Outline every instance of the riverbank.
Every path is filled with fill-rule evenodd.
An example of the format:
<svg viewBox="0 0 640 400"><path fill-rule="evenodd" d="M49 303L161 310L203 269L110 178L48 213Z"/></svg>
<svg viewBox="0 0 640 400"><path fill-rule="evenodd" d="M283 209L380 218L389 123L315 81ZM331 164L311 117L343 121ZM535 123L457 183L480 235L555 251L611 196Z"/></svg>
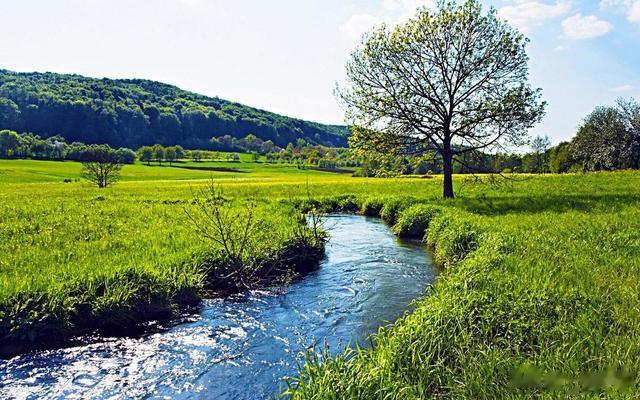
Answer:
<svg viewBox="0 0 640 400"><path fill-rule="evenodd" d="M284 394L294 399L392 398L396 399L453 398L519 398L533 395L544 398L592 397L629 398L640 393L638 374L640 363L640 302L637 295L640 285L640 200L638 196L593 195L555 195L547 200L520 199L476 201L431 202L413 198L374 198L362 204L357 212L381 216L393 225L398 234L419 235L434 251L434 258L444 269L436 283L417 304L416 310L376 334L374 350L351 349L336 357L309 356L305 367ZM315 206L332 208L333 200Z"/></svg>
<svg viewBox="0 0 640 400"><path fill-rule="evenodd" d="M98 191L76 185L57 194L55 188L27 203L19 201L19 190L0 193L10 199L2 206L0 238L7 256L0 261L0 357L6 358L32 350L64 346L80 336L120 335L143 332L148 321L169 320L197 308L203 298L226 296L240 291L280 285L314 269L322 257L326 237L308 227L298 211L280 204L255 204L244 199L225 199L220 211L228 217L220 222L228 228L223 242L204 231L190 217L210 223L205 214L208 210L199 206L210 199L198 199L205 191L193 192L190 199L158 200L145 196L138 198L112 196L114 191ZM8 185L9 189L25 188ZM77 197L66 197L75 192Z"/></svg>
<svg viewBox="0 0 640 400"><path fill-rule="evenodd" d="M0 383L4 396L38 398L169 398L177 400L198 397L217 399L251 400L271 398L278 389L284 386L283 377L293 374L304 360L305 351L313 343L325 343L334 350L348 343L363 341L381 325L394 320L411 308L410 303L421 296L426 286L433 281L436 271L428 253L417 243L397 239L387 225L377 219L353 215L332 215L325 217L325 226L330 237L318 268L279 290L252 290L222 298L204 300L198 312L173 325L140 336L111 338L90 344L80 344L70 348L26 354L0 363Z"/></svg>

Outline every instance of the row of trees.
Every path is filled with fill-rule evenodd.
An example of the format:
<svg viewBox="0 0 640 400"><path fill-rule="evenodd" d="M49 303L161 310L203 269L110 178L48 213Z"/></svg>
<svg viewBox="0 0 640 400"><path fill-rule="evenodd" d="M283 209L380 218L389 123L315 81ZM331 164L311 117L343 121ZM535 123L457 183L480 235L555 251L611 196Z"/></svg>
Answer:
<svg viewBox="0 0 640 400"><path fill-rule="evenodd" d="M44 139L39 136L32 133L20 133L10 130L0 130L0 158L30 158L48 160L65 160L82 161L86 152L87 152L91 146L80 142L66 143L65 139L58 135ZM117 149L111 149L117 156L120 163L125 164L132 164L136 161L136 156L135 152L127 148L121 148Z"/></svg>
<svg viewBox="0 0 640 400"><path fill-rule="evenodd" d="M143 146L138 149L137 154L140 161L145 162L149 165L152 161L156 161L160 166L164 160L170 165L177 160L185 158L186 152L180 145L165 147L159 144L156 144L152 146Z"/></svg>

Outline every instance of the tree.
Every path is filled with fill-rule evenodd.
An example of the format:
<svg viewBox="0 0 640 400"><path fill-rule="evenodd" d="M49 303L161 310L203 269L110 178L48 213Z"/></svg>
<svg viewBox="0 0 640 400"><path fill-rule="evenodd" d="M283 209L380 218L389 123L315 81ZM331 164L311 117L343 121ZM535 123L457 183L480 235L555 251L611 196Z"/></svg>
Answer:
<svg viewBox="0 0 640 400"><path fill-rule="evenodd" d="M162 162L165 158L165 149L162 145L158 144L156 144L152 147L153 153L153 158L157 161L159 165L162 165Z"/></svg>
<svg viewBox="0 0 640 400"><path fill-rule="evenodd" d="M177 156L177 152L175 148L176 147L166 147L164 153L165 159L168 161L170 166L171 166L172 162L176 160Z"/></svg>
<svg viewBox="0 0 640 400"><path fill-rule="evenodd" d="M541 173L545 172L546 164L546 153L550 146L551 148L551 142L547 136L537 136L531 141L531 145L535 162L535 168L536 172Z"/></svg>
<svg viewBox="0 0 640 400"><path fill-rule="evenodd" d="M125 164L134 164L136 159L136 153L130 149L126 148L118 148L120 149L116 150L117 156L120 163Z"/></svg>
<svg viewBox="0 0 640 400"><path fill-rule="evenodd" d="M147 162L147 165L150 165L150 163L153 159L154 153L152 148L148 146L143 146L138 149L138 157L141 161L146 162Z"/></svg>
<svg viewBox="0 0 640 400"><path fill-rule="evenodd" d="M572 165L571 144L568 142L561 142L556 146L551 149L549 153L549 166L550 172L555 173L564 173L569 171Z"/></svg>
<svg viewBox="0 0 640 400"><path fill-rule="evenodd" d="M617 106L618 108L625 118L626 127L630 142L630 149L629 149L631 160L632 168L636 169L640 169L640 105L634 98L626 99L621 98L617 100Z"/></svg>
<svg viewBox="0 0 640 400"><path fill-rule="evenodd" d="M114 183L118 180L122 166L118 156L117 151L106 145L89 145L82 155L82 173L83 177L95 184L100 188L105 188Z"/></svg>
<svg viewBox="0 0 640 400"><path fill-rule="evenodd" d="M261 152L264 154L270 153L274 152L275 148L274 142L270 140L266 140L268 141L263 142L261 148Z"/></svg>
<svg viewBox="0 0 640 400"><path fill-rule="evenodd" d="M176 153L176 159L181 159L185 158L185 151L182 146L178 145L177 145L175 146L174 146Z"/></svg>
<svg viewBox="0 0 640 400"><path fill-rule="evenodd" d="M422 154L433 150L442 158L444 174L443 195L449 198L454 197L452 178L453 161L464 153L507 144L523 144L527 131L542 118L546 103L540 101L540 89L532 89L528 84L528 59L525 49L528 39L498 18L494 9L483 15L479 1L469 0L463 4L441 3L437 11L433 13L423 7L406 23L392 29L382 25L365 36L362 43L353 53L347 65L347 84L336 91L345 106L347 123L355 128L350 143L355 150L362 153L379 152L390 154Z"/></svg>
<svg viewBox="0 0 640 400"><path fill-rule="evenodd" d="M20 137L16 132L8 130L2 130L0 133L0 157L7 157L14 156L20 146L21 142Z"/></svg>
<svg viewBox="0 0 640 400"><path fill-rule="evenodd" d="M256 152L257 151L252 151L251 153L252 161L257 162L260 160L260 153Z"/></svg>
<svg viewBox="0 0 640 400"><path fill-rule="evenodd" d="M633 132L628 118L622 110L616 107L597 107L584 121L573 140L572 145L575 157L582 164L583 170L608 170L637 167L640 156L640 147L638 141Z"/></svg>

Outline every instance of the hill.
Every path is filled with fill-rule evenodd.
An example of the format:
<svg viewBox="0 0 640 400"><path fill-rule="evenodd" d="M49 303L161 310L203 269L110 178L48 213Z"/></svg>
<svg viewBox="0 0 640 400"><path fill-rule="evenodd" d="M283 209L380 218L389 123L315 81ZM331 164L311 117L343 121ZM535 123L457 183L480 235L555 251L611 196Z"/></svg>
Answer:
<svg viewBox="0 0 640 400"><path fill-rule="evenodd" d="M228 135L238 138L244 137L250 133L265 141L270 140L282 147L301 138L310 143L336 147L346 146L348 130L344 126L326 125L283 116L214 97L210 97L183 90L178 87L154 81L139 79L100 79L74 75L51 73L20 73L0 69L0 128L33 133L46 137L61 135L69 142L105 143L115 147L123 146L131 148L158 143L166 145L179 144L188 148L206 148L210 138Z"/></svg>

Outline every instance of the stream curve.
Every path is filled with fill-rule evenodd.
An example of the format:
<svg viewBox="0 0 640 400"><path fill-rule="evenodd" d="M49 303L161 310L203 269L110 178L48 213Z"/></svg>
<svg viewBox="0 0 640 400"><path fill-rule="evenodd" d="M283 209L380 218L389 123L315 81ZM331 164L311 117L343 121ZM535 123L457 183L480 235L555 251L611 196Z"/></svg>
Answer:
<svg viewBox="0 0 640 400"><path fill-rule="evenodd" d="M283 384L282 377L295 374L306 350L312 346L322 347L326 341L333 353L355 340L365 345L368 337L382 325L396 319L409 309L411 301L422 296L427 285L433 282L436 272L430 257L422 246L398 240L387 226L378 219L350 215L328 216L325 226L331 236L326 248L326 256L318 270L293 283L282 291L250 291L222 299L205 300L199 314L184 323L136 338L105 338L93 344L27 354L8 360L0 360L0 399L129 399L133 398L172 399L250 399L271 398Z"/></svg>

